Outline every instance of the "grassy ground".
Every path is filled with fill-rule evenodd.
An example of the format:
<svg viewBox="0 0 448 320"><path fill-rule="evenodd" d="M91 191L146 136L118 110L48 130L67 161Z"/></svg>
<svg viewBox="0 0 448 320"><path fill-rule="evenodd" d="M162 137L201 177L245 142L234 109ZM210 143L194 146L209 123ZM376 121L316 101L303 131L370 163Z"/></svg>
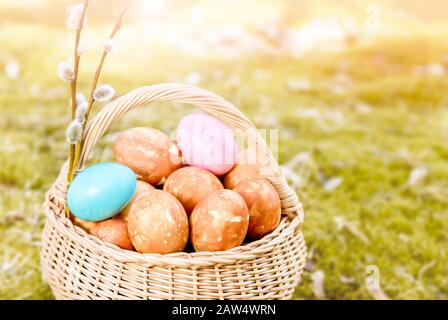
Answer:
<svg viewBox="0 0 448 320"><path fill-rule="evenodd" d="M448 50L445 36L416 35L415 37L381 39L369 44L359 45L341 53L313 54L301 59L261 56L250 56L227 60L207 57L202 59L180 56L175 51L158 53L145 47L119 51L107 62L103 81L112 84L120 95L140 85L169 81L183 81L192 70L202 75L201 86L220 94L236 104L260 127L279 128L279 163L286 164L299 153L304 161L289 165L303 180L295 185L305 208L306 217L303 229L310 253L302 284L298 287L294 298L323 298L319 291L322 284L327 299L373 298L365 285L367 267L373 265L380 269L382 290L392 299L421 298L448 299L448 217L448 137L447 76L418 75L414 71L416 66L441 61ZM21 65L21 75L16 81L0 73L0 292L1 299L43 299L52 297L51 291L42 280L39 263L40 235L45 219L39 208L46 192L68 154L63 132L68 119L67 88L55 78L57 62L65 57L70 43L66 31L17 24L0 26L0 66L12 55ZM177 105L157 105L136 110L113 128L112 132L134 125L154 126L169 132L190 108ZM110 139L105 139L97 149L95 162L110 159ZM87 71L92 70L97 57L89 54L84 61L81 88L87 89ZM309 80L312 86L300 93L288 87L288 80ZM408 181L410 175L427 170L425 178ZM323 284L319 282L320 270L324 276Z"/></svg>

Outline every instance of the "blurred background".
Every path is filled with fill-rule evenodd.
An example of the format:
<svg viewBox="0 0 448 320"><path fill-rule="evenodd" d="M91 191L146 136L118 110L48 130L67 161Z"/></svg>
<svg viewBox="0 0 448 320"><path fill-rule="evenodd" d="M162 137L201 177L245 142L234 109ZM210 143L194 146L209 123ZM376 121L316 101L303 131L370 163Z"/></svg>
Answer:
<svg viewBox="0 0 448 320"><path fill-rule="evenodd" d="M110 83L120 95L140 86L164 82L179 82L197 85L220 94L238 106L258 127L279 129L278 161L291 184L297 191L305 209L304 233L309 251L306 269L294 295L295 299L448 299L448 91L448 7L445 0L243 0L134 0L116 37L118 48L106 60L100 83ZM57 77L57 66L60 60L69 60L74 46L74 32L66 28L67 7L77 2L63 0L0 0L0 299L48 299L53 297L41 274L39 262L40 236L45 218L40 209L44 196L68 155L65 128L69 121L69 89ZM79 88L87 94L104 43L125 1L119 0L92 0L88 12L88 23L82 34L85 51L81 59ZM108 132L95 151L94 163L112 159L111 145L118 130L137 125L153 126L169 133L192 107L174 104L161 104L135 109ZM95 113L102 107L96 104Z"/></svg>

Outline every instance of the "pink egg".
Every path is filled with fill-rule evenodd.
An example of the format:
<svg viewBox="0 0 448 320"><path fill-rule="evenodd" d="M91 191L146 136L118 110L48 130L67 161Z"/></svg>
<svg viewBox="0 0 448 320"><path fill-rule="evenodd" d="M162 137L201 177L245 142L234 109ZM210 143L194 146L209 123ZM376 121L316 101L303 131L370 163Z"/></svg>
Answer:
<svg viewBox="0 0 448 320"><path fill-rule="evenodd" d="M183 118L179 124L177 130L177 140L178 146L182 153L184 161L190 165L208 170L218 176L223 175L232 169L236 161L237 155L237 146L233 131L216 118L203 114L193 114Z"/></svg>

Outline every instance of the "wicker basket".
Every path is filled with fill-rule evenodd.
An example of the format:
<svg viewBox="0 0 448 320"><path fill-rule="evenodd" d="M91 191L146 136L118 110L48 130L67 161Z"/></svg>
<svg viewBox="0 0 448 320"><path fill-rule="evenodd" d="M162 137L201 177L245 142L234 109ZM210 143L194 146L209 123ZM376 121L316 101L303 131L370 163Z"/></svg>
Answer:
<svg viewBox="0 0 448 320"><path fill-rule="evenodd" d="M65 217L67 178L67 162L63 167L59 176L47 193L43 208L48 218L42 236L43 243L41 255L42 270L57 299L290 299L299 280L306 258L306 249L301 230L303 214L301 205L296 194L287 184L266 144L246 117L231 103L212 93L194 86L174 84L160 84L137 89L111 102L89 123L84 136L84 145L80 158L81 168L98 140L113 122L137 106L157 101L173 101L191 104L201 108L240 132L251 142L255 142L268 159L268 164L275 174L267 176L280 195L283 215L279 226L271 233L259 240L223 252L205 252L161 254L144 254L123 250L88 234Z"/></svg>

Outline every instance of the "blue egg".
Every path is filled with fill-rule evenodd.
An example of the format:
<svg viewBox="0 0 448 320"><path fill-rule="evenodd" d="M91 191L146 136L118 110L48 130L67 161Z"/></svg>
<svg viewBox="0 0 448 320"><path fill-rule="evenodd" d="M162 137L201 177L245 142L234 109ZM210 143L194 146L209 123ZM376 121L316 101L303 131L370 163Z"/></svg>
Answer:
<svg viewBox="0 0 448 320"><path fill-rule="evenodd" d="M83 220L92 221L99 221L107 219L113 216L122 210L130 201L136 189L136 176L131 169L123 165L116 163L101 163L89 167L77 175L70 185L67 194L67 203L70 210L75 216Z"/></svg>

